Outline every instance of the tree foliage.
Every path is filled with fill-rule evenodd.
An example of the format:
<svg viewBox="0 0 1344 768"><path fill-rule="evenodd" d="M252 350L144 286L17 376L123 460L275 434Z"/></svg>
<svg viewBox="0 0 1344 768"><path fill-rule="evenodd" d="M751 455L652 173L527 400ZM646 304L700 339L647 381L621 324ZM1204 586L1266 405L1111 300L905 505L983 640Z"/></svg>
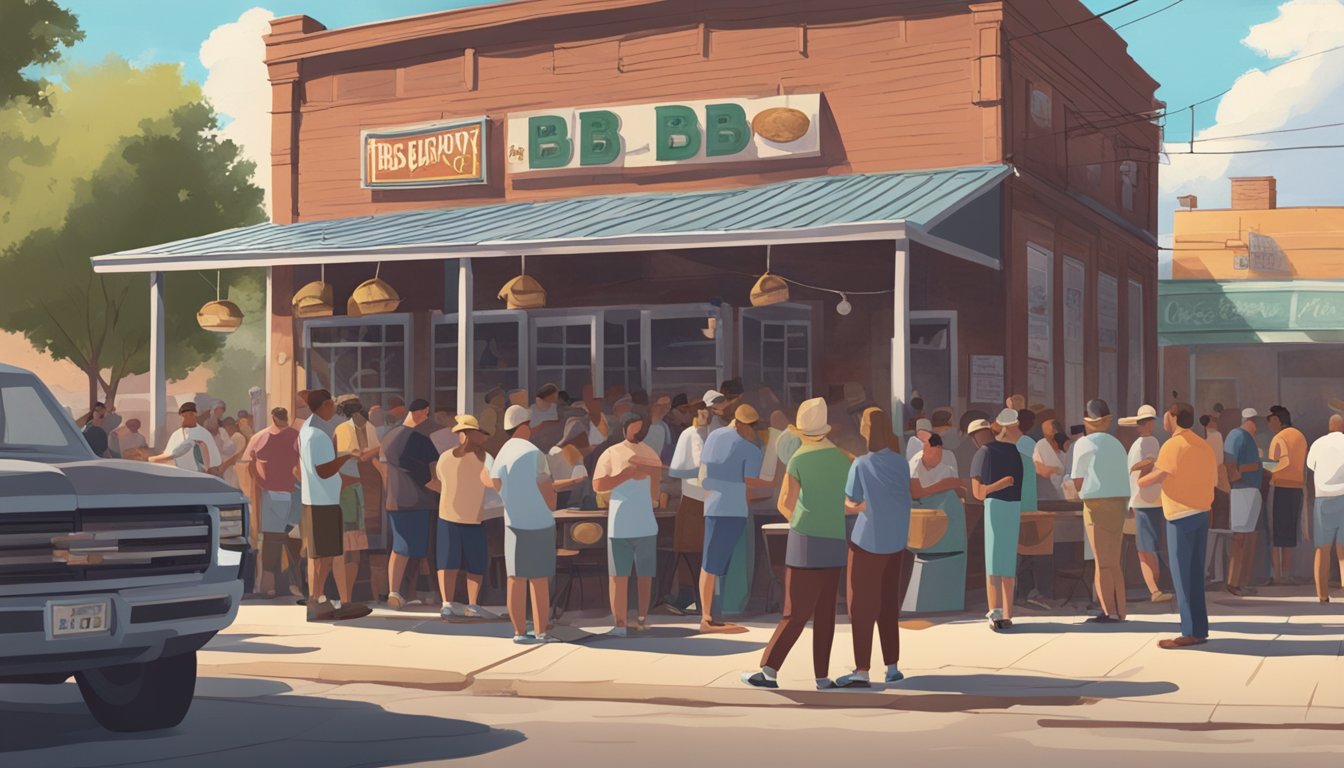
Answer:
<svg viewBox="0 0 1344 768"><path fill-rule="evenodd" d="M265 281L263 269L248 270L232 270L223 274L225 285L224 296L239 306L244 315L242 326L224 339L223 346L208 363L213 372L205 391L229 404L231 412L247 407L249 400L248 391L253 386L264 386L266 337L268 333L265 310Z"/></svg>
<svg viewBox="0 0 1344 768"><path fill-rule="evenodd" d="M240 160L237 145L214 138L218 119L208 105L197 101L173 110L165 127L146 120L137 134L119 141L90 178L77 184L73 201L61 226L41 228L5 250L0 259L0 327L22 332L37 348L78 365L89 378L90 402L102 391L106 401L114 401L118 384L125 376L149 370L149 309L144 275L99 275L92 273L91 256L176 240L263 221L262 191L250 182L253 164ZM177 379L219 349L223 339L196 326L195 310L215 296L214 275L186 272L166 276L167 376Z"/></svg>
<svg viewBox="0 0 1344 768"><path fill-rule="evenodd" d="M35 65L50 64L58 60L61 54L61 48L67 48L85 37L75 16L52 0L0 0L0 106L21 98L36 107L45 108L49 105L46 80L31 76L27 70Z"/></svg>

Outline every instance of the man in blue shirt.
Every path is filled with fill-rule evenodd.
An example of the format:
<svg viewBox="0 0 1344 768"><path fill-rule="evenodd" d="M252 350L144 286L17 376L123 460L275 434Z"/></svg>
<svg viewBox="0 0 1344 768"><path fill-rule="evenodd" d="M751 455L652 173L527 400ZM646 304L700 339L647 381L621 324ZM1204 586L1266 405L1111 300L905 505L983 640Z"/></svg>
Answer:
<svg viewBox="0 0 1344 768"><path fill-rule="evenodd" d="M1261 487L1262 467L1259 451L1255 439L1258 413L1253 407L1242 410L1242 426L1231 431L1225 440L1223 458L1231 484L1231 505L1230 526L1233 533L1229 570L1226 580L1227 591L1236 596L1256 594L1256 590L1247 586L1253 566L1256 531L1262 505Z"/></svg>
<svg viewBox="0 0 1344 768"><path fill-rule="evenodd" d="M748 525L748 487L770 488L773 484L759 478L764 454L753 440L759 416L752 406L742 405L737 408L729 427L712 432L705 441L701 454L703 472L705 531L700 584L701 633L744 633L747 628L718 621L713 618L711 608L717 580L727 574L731 557Z"/></svg>

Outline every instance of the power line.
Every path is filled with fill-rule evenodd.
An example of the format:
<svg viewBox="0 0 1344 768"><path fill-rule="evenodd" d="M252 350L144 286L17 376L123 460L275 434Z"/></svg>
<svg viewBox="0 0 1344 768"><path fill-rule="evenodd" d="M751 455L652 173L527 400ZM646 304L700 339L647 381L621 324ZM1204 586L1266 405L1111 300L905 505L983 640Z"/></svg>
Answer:
<svg viewBox="0 0 1344 768"><path fill-rule="evenodd" d="M1164 7L1132 20L1119 25L1115 27L1117 31L1133 24L1147 19L1171 9L1176 6L1181 4L1185 0L1177 0Z"/></svg>
<svg viewBox="0 0 1344 768"><path fill-rule="evenodd" d="M1327 144L1323 145L1292 146L1286 147L1270 147L1250 149L1219 151L1163 151L1158 154L1177 155L1230 155L1253 154L1287 151L1304 150L1337 149L1344 148L1344 144Z"/></svg>
<svg viewBox="0 0 1344 768"><path fill-rule="evenodd" d="M1009 40L1019 40L1069 28L1097 20L1110 14L1129 6L1136 4L1140 0L1130 0L1108 10L1074 22L1051 28L1040 30L1011 38Z"/></svg>
<svg viewBox="0 0 1344 768"><path fill-rule="evenodd" d="M1301 132L1320 129L1344 126L1344 122L1337 122L1333 123L1321 124L1292 128L1288 128L1220 136L1198 138L1194 139L1195 143L1254 137L1277 134Z"/></svg>

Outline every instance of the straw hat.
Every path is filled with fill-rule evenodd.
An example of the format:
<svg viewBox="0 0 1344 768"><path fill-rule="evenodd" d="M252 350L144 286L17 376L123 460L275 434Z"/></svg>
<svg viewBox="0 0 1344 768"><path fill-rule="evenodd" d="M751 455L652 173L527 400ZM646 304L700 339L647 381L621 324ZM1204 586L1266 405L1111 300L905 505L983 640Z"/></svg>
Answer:
<svg viewBox="0 0 1344 768"><path fill-rule="evenodd" d="M831 430L828 420L827 406L823 398L814 398L805 401L799 406L795 422L800 433L809 437L819 437L828 434Z"/></svg>
<svg viewBox="0 0 1344 768"><path fill-rule="evenodd" d="M1139 407L1135 416L1131 417L1123 417L1118 421L1121 426L1131 427L1137 425L1140 421L1156 419L1157 415L1156 409L1150 405L1144 404Z"/></svg>

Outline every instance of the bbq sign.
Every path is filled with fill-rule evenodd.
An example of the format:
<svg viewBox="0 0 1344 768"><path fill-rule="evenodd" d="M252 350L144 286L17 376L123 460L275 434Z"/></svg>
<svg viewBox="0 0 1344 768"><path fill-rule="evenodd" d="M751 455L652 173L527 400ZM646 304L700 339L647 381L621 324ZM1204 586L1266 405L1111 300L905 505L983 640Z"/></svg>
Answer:
<svg viewBox="0 0 1344 768"><path fill-rule="evenodd" d="M577 170L588 172L597 170L706 163L759 161L820 155L819 93L769 97L694 101L690 100L651 104L555 110L510 114L507 123L507 166L510 173L538 173Z"/></svg>
<svg viewBox="0 0 1344 768"><path fill-rule="evenodd" d="M362 187L371 189L390 188L417 188L486 183L486 117L464 121L428 124L401 128L362 131Z"/></svg>

